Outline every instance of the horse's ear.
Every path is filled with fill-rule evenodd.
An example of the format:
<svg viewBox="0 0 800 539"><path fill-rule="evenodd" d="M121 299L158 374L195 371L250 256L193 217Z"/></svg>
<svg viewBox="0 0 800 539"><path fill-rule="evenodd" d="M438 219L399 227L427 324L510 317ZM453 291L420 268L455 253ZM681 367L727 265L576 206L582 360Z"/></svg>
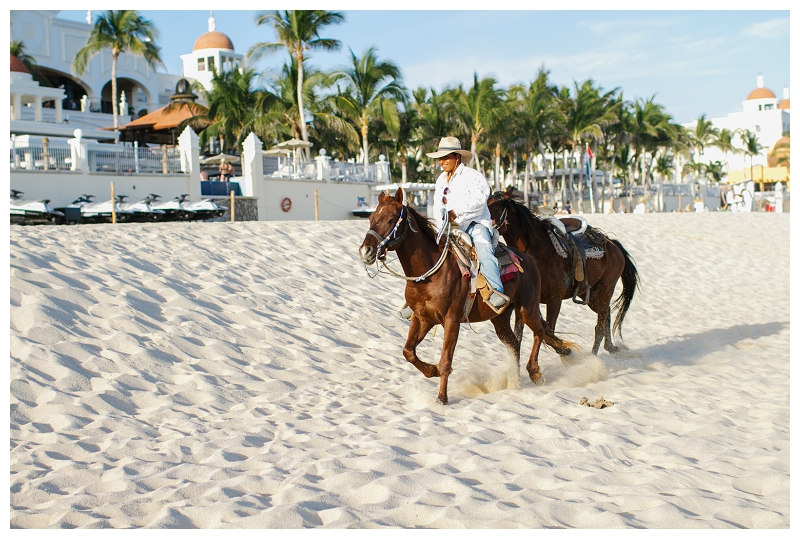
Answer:
<svg viewBox="0 0 800 539"><path fill-rule="evenodd" d="M379 204L383 202L386 196L387 196L385 192L381 191L378 196L378 200Z"/></svg>
<svg viewBox="0 0 800 539"><path fill-rule="evenodd" d="M402 188L398 188L395 194L395 199L400 203L405 206L407 203L405 199L403 190Z"/></svg>

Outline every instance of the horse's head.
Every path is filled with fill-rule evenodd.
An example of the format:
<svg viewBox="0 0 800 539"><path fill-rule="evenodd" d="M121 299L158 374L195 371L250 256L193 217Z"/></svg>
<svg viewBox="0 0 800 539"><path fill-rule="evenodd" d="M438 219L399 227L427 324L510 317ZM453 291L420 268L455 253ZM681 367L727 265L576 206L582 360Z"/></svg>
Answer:
<svg viewBox="0 0 800 539"><path fill-rule="evenodd" d="M409 215L403 190L399 187L394 196L381 192L378 198L378 205L369 219L370 227L360 247L359 252L361 261L367 265L373 264L377 258L384 258L387 250L391 250L404 239L409 220Z"/></svg>
<svg viewBox="0 0 800 539"><path fill-rule="evenodd" d="M496 194L489 197L487 203L493 224L500 234L501 236L506 232L508 225L508 215L509 211L513 211L512 205L508 203L508 199L502 195Z"/></svg>

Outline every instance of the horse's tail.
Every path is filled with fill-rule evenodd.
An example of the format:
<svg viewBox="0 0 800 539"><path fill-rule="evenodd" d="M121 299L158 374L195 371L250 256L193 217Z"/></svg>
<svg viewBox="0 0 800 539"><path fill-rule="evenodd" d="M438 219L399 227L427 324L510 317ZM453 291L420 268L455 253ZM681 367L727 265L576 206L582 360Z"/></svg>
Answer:
<svg viewBox="0 0 800 539"><path fill-rule="evenodd" d="M612 307L616 312L616 316L613 325L613 333L618 333L621 337L621 327L626 314L631 304L636 289L640 287L640 281L638 271L631 256L618 240L611 240L620 250L624 256L625 262L623 272L621 276L623 287L621 294L613 303Z"/></svg>

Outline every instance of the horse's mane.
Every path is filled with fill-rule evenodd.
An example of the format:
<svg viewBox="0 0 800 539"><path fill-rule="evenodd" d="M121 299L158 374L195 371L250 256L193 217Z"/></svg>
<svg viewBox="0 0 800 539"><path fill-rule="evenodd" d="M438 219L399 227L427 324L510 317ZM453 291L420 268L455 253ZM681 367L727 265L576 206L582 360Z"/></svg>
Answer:
<svg viewBox="0 0 800 539"><path fill-rule="evenodd" d="M430 238L436 244L437 232L434 221L424 216L418 211L410 205L407 205L406 208L417 224L420 231Z"/></svg>
<svg viewBox="0 0 800 539"><path fill-rule="evenodd" d="M520 226L517 230L520 234L528 247L533 245L536 239L535 234L542 234L546 232L545 228L538 218L535 217L531 210L522 203L516 201L508 198L502 195L493 195L491 198L499 202L504 209L517 215Z"/></svg>

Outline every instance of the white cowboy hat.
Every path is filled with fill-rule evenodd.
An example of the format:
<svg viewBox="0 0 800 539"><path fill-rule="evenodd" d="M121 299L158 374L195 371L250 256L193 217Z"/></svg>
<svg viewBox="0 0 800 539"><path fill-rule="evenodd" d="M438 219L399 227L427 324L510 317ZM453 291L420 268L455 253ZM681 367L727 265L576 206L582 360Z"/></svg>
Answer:
<svg viewBox="0 0 800 539"><path fill-rule="evenodd" d="M470 151L461 149L461 145L459 139L455 137L443 137L440 141L436 152L428 153L425 155L436 159L443 157L452 153L456 153L462 156L462 162L466 164L470 162L472 158L472 154Z"/></svg>

